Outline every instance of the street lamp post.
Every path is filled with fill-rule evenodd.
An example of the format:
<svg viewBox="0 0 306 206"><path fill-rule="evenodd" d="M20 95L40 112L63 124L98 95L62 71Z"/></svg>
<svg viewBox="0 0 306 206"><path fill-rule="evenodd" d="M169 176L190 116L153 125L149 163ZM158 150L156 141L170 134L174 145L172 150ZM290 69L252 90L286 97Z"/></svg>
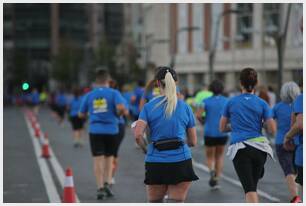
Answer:
<svg viewBox="0 0 306 206"><path fill-rule="evenodd" d="M186 31L192 31L201 29L198 27L184 27L182 28L181 28L175 32L175 39L177 42L177 38L179 34L180 33ZM174 46L171 50L171 58L170 67L173 68L174 68L176 62L175 55Z"/></svg>
<svg viewBox="0 0 306 206"><path fill-rule="evenodd" d="M218 41L219 31L220 23L223 16L233 13L237 14L240 12L237 10L226 10L219 15L216 24L215 31L214 35L215 34L214 38L213 45L210 50L209 53L209 71L210 83L213 80L214 76L214 63L216 51Z"/></svg>

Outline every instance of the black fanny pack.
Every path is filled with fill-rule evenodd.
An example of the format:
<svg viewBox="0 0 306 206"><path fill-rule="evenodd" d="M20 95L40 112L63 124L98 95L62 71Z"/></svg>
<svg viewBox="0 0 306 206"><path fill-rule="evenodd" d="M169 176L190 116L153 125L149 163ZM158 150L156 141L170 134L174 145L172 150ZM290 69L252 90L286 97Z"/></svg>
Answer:
<svg viewBox="0 0 306 206"><path fill-rule="evenodd" d="M169 150L173 150L177 149L184 144L183 141L177 138L170 138L172 139L167 139L161 140L154 142L153 141L153 145L157 150L162 151Z"/></svg>

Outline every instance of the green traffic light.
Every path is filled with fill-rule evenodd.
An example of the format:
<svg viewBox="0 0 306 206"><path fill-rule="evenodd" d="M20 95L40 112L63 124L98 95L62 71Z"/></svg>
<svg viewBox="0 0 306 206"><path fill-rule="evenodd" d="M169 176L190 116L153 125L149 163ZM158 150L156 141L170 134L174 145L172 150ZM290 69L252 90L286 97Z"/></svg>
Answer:
<svg viewBox="0 0 306 206"><path fill-rule="evenodd" d="M26 82L22 84L22 88L24 91L29 89L29 84Z"/></svg>

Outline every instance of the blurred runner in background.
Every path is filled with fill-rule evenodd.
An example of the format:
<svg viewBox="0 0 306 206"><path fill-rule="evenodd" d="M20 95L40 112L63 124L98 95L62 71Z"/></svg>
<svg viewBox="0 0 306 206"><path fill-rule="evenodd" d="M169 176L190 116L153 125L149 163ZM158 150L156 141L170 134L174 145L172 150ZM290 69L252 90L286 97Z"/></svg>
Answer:
<svg viewBox="0 0 306 206"><path fill-rule="evenodd" d="M285 150L283 144L285 135L290 129L291 124L292 104L293 102L300 93L300 90L298 86L295 82L287 82L282 86L280 94L281 102L277 103L273 108L273 117L276 121L277 125L277 131L275 143L276 152L281 167L284 173L290 194L290 198L292 203L300 202L301 200L298 194L297 190L297 186L295 182L296 174L295 176L294 161L294 148L289 151ZM294 146L293 139L292 141L292 146Z"/></svg>
<svg viewBox="0 0 306 206"><path fill-rule="evenodd" d="M81 147L83 146L82 133L84 127L85 119L86 118L81 118L78 116L78 112L79 112L82 100L81 91L79 88L75 88L73 92L73 98L68 107L69 115L69 120L70 120L73 132L74 143L74 147Z"/></svg>
<svg viewBox="0 0 306 206"><path fill-rule="evenodd" d="M206 157L207 166L210 171L210 178L209 183L210 187L214 188L218 188L219 186L218 182L220 178L223 169L224 155L224 149L228 139L227 133L223 133L219 131L219 124L223 109L228 100L225 96L222 95L224 88L222 82L218 80L214 80L209 86L209 90L213 92L213 96L207 98L203 100L196 113L197 118L203 125L203 119L202 115L204 111L206 112L204 130L204 138Z"/></svg>

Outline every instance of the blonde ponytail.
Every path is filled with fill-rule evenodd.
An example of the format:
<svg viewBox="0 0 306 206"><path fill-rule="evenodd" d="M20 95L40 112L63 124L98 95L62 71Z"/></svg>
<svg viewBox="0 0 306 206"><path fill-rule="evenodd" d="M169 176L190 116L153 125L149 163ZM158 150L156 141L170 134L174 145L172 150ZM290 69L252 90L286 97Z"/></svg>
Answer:
<svg viewBox="0 0 306 206"><path fill-rule="evenodd" d="M175 109L177 104L177 99L176 84L173 78L171 73L169 72L167 72L165 76L164 83L165 84L164 91L165 96L166 100L166 110L165 108L166 117L168 117L169 118L171 116Z"/></svg>

